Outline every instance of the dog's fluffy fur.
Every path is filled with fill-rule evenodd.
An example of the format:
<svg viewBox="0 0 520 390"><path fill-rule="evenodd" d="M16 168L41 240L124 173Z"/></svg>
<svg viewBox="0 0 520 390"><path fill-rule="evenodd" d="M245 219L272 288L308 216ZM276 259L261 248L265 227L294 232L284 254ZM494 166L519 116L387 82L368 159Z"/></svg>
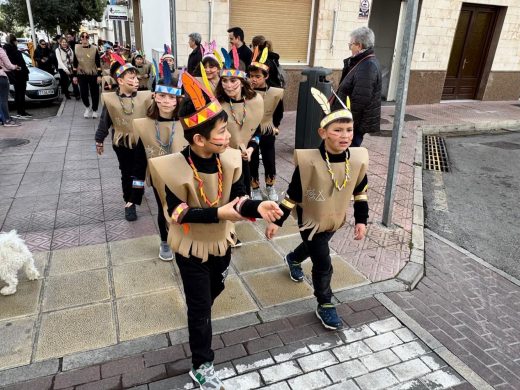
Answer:
<svg viewBox="0 0 520 390"><path fill-rule="evenodd" d="M0 233L0 280L6 281L7 285L0 290L0 294L5 295L15 294L18 283L18 269L23 268L29 280L33 280L38 279L40 275L34 265L34 260L31 253L25 244L24 240L20 238L15 230L5 233Z"/></svg>

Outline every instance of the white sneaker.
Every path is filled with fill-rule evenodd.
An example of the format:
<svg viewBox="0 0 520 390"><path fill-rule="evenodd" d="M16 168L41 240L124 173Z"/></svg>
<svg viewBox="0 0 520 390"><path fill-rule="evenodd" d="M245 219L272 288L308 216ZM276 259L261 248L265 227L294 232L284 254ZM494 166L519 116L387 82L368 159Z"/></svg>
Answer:
<svg viewBox="0 0 520 390"><path fill-rule="evenodd" d="M90 118L92 115L92 109L89 107L88 106L85 110L84 114L84 118Z"/></svg>
<svg viewBox="0 0 520 390"><path fill-rule="evenodd" d="M260 188L256 188L258 189L252 189L251 192L251 196L252 200L263 200L262 192L261 192Z"/></svg>
<svg viewBox="0 0 520 390"><path fill-rule="evenodd" d="M97 111L93 111L92 113L92 117L93 119L97 119L98 117L98 113Z"/></svg>
<svg viewBox="0 0 520 390"><path fill-rule="evenodd" d="M274 186L266 186L266 190L267 194L269 200L277 202L279 199L278 195Z"/></svg>

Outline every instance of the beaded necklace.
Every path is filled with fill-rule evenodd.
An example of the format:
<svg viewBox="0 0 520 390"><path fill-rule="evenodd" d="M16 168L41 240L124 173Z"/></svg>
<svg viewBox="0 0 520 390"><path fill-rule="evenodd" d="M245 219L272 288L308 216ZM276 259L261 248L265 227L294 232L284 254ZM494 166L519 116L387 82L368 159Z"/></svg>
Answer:
<svg viewBox="0 0 520 390"><path fill-rule="evenodd" d="M328 170L328 171L331 176L332 181L335 187L338 191L342 191L343 190L350 179L350 164L349 160L350 156L350 152L348 149L346 153L347 153L345 161L345 177L341 187L338 184L338 180L336 179L330 163L328 154L326 150L325 151L325 159Z"/></svg>
<svg viewBox="0 0 520 390"><path fill-rule="evenodd" d="M238 126L242 127L245 121L247 112L246 107L246 101L244 98L243 110L243 114L242 121L238 121L238 120L235 113L231 99L230 99L229 103L230 105L231 113L234 120L237 124Z"/></svg>
<svg viewBox="0 0 520 390"><path fill-rule="evenodd" d="M209 201L205 193L204 188L204 183L199 175L197 170L191 158L191 147L189 150L188 161L190 166L193 171L194 177L197 181L200 195L204 202L210 207L216 206L222 197L223 189L223 175L221 161L217 154L216 156L217 165L218 171L218 189L217 198L212 202Z"/></svg>
<svg viewBox="0 0 520 390"><path fill-rule="evenodd" d="M119 94L117 94L122 110L125 115L132 115L134 111L134 99L133 97L129 98L131 99L131 111L129 112L126 110L124 105L123 100Z"/></svg>
<svg viewBox="0 0 520 390"><path fill-rule="evenodd" d="M167 144L162 142L160 135L160 129L158 123L159 123L156 119L155 121L156 137L157 143L158 141L159 146L165 154L170 154L172 151L172 147L174 134L174 130L175 122L172 122L172 126L170 136L169 143Z"/></svg>

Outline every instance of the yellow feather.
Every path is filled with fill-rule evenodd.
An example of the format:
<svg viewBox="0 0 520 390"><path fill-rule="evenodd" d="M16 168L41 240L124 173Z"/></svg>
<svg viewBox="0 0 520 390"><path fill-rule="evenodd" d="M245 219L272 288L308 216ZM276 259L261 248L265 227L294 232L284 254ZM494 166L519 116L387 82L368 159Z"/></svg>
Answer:
<svg viewBox="0 0 520 390"><path fill-rule="evenodd" d="M346 105L348 110L351 111L351 104L350 99L347 95L346 100Z"/></svg>
<svg viewBox="0 0 520 390"><path fill-rule="evenodd" d="M261 57L259 61L260 63L264 64L267 59L268 53L268 49L267 47L263 49Z"/></svg>
<svg viewBox="0 0 520 390"><path fill-rule="evenodd" d="M209 91L213 90L212 89L206 73L204 66L201 61L200 65L202 78L204 83L204 84Z"/></svg>
<svg viewBox="0 0 520 390"><path fill-rule="evenodd" d="M218 50L215 50L214 53L213 53L219 64L221 69L222 69L224 61L221 54L220 54Z"/></svg>
<svg viewBox="0 0 520 390"><path fill-rule="evenodd" d="M330 109L330 105L327 98L322 92L317 89L313 87L311 89L311 93L316 101L319 103L322 109L325 114L326 115L330 114L331 110Z"/></svg>

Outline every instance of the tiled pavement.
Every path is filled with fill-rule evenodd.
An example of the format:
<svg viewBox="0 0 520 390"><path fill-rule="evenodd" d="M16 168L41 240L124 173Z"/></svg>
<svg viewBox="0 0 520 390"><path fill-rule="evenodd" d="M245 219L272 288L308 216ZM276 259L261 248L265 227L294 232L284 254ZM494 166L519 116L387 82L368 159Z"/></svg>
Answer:
<svg viewBox="0 0 520 390"><path fill-rule="evenodd" d="M289 317L216 335L213 341L216 369L226 385L226 389L243 390L260 388L273 390L350 389L374 390L386 388L423 390L452 388L460 390L473 388L403 325L373 297L363 300L340 305L339 310L348 325L344 330L333 332L324 330L313 313ZM191 364L189 347L186 343L175 345L169 343L168 347L70 371L58 368L54 374L26 381L22 384L7 386L5 390L38 389L44 390L53 389L115 389L128 388L153 390L192 389L194 385L186 372ZM19 372L20 377L29 379L31 374ZM0 387L5 376L0 375Z"/></svg>

